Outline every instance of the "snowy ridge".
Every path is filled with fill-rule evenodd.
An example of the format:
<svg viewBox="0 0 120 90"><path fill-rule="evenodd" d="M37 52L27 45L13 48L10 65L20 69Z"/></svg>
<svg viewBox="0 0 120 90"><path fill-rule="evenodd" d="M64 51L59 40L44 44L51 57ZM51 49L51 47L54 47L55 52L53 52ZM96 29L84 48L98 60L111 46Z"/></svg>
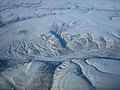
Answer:
<svg viewBox="0 0 120 90"><path fill-rule="evenodd" d="M7 90L120 90L120 67L120 7L120 0L86 0L88 1L80 0L1 0L0 3L0 89Z"/></svg>
<svg viewBox="0 0 120 90"><path fill-rule="evenodd" d="M29 56L33 55L46 56L60 56L66 54L67 54L70 52L76 52L89 51L93 50L98 51L102 54L107 54L105 55L113 56L111 55L118 57L120 53L119 47L120 48L119 36L115 35L120 33L119 30L114 30L114 32L110 31L112 30L101 28L104 30L99 29L99 27L95 27L84 28L76 32L81 34L79 34L71 35L72 30L75 30L71 26L65 23L64 23L59 26L58 25L53 23L53 24L50 29L52 30L48 33L42 34L34 39L31 40L27 37L26 39L16 40L9 40L5 43L6 42L2 43L4 45L1 45L0 50L0 55L3 56L11 57ZM21 34L27 34L27 31L25 30L18 32L18 36ZM115 50L114 54L113 51L113 50Z"/></svg>

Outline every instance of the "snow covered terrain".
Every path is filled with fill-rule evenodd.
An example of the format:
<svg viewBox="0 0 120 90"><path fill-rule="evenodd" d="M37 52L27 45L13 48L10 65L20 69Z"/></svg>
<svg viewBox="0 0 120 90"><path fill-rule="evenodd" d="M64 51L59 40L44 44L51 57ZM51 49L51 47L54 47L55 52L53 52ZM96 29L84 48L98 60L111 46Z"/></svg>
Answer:
<svg viewBox="0 0 120 90"><path fill-rule="evenodd" d="M120 0L0 0L0 90L120 90Z"/></svg>

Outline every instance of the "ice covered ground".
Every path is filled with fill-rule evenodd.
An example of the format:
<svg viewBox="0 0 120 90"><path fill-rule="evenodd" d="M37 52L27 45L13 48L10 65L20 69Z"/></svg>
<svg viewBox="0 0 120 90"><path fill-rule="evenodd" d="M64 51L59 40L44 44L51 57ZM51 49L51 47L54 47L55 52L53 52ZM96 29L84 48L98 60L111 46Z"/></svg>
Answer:
<svg viewBox="0 0 120 90"><path fill-rule="evenodd" d="M120 0L0 0L0 89L7 90L68 90L120 90Z"/></svg>

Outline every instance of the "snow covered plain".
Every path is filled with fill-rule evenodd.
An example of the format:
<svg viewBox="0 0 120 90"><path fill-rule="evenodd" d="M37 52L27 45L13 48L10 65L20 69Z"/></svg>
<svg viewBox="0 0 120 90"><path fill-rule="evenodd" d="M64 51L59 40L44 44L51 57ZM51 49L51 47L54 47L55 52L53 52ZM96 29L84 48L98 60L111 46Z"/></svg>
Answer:
<svg viewBox="0 0 120 90"><path fill-rule="evenodd" d="M120 90L120 0L0 0L0 90Z"/></svg>

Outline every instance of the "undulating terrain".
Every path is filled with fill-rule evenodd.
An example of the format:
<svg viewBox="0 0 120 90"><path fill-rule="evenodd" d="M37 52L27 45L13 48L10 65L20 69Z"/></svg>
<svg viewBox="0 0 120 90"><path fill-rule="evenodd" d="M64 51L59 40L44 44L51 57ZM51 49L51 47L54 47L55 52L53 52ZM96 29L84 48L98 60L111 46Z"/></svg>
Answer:
<svg viewBox="0 0 120 90"><path fill-rule="evenodd" d="M120 0L0 0L0 90L120 90Z"/></svg>

